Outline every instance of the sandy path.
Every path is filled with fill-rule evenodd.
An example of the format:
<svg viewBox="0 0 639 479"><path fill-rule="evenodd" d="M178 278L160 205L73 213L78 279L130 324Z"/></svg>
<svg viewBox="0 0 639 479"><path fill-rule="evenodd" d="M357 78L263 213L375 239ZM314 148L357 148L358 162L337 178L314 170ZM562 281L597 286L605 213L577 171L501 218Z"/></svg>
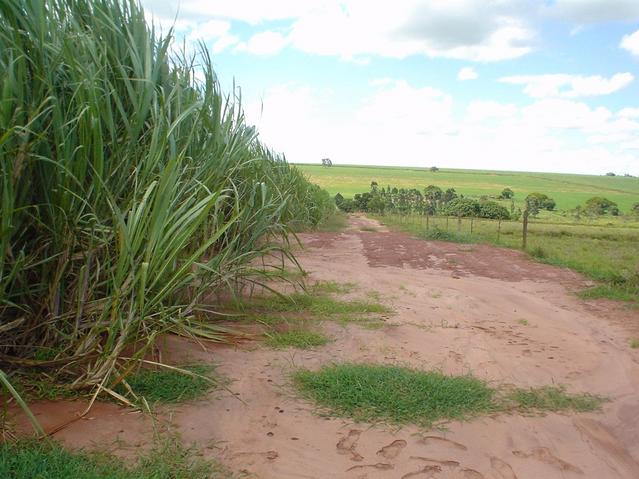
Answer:
<svg viewBox="0 0 639 479"><path fill-rule="evenodd" d="M198 443L204 454L221 460L244 477L273 478L463 478L467 479L614 478L639 478L639 352L627 345L639 322L638 315L606 302L580 302L571 292L585 281L573 272L534 263L518 252L489 247L418 241L401 234L389 232L367 218L354 217L347 232L300 235L307 247L298 257L313 279L358 283L358 294L376 291L396 310L382 329L370 330L355 326L342 327L328 322L321 327L336 341L312 351L274 351L254 343L240 347L216 346L208 352L171 339L168 346L175 360L186 358L217 362L220 372L233 380L230 387L244 402L225 393L213 393L209 399L179 406L169 416L185 441ZM526 387L563 383L570 392L590 392L611 397L602 412L585 414L549 414L545 416L498 415L463 423L450 423L445 430L421 431L414 427L396 429L316 416L312 405L296 398L289 386L289 373L297 366L313 367L346 360L401 364L459 374L468 372L491 381ZM96 413L94 422L79 421L56 436L73 445L84 445L88 428L114 440L126 427L110 412ZM133 443L150 428L141 418L125 419L137 432L121 438ZM379 232L361 231L363 226L378 227Z"/></svg>

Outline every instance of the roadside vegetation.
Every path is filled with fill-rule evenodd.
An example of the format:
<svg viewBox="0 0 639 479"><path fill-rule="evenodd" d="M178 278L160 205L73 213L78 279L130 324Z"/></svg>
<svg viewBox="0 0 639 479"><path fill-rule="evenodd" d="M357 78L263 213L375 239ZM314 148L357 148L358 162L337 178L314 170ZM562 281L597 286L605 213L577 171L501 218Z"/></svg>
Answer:
<svg viewBox="0 0 639 479"><path fill-rule="evenodd" d="M0 89L4 106L0 110L0 194L3 203L0 212L0 336L0 382L25 407L12 383L29 374L80 394L106 394L118 399L114 390L122 385L127 396L129 376L160 335L169 332L223 342L227 330L217 325L212 293L221 293L272 277L273 270L264 271L260 258L271 256L291 258L290 231L317 227L336 211L328 194L258 140L257 130L244 119L239 93L222 93L208 52L203 46L195 53L176 53L171 32L164 36L148 24L139 3L126 0L47 0L40 2L7 0L0 3Z"/></svg>
<svg viewBox="0 0 639 479"><path fill-rule="evenodd" d="M605 399L589 394L568 394L560 387L545 387L534 389L505 389L493 388L483 381L469 375L461 376L450 376L434 371L423 371L402 367L384 365L344 363L325 367L317 371L299 370L293 376L294 385L307 398L318 404L323 412L349 418L359 422L384 422L401 425L410 423L429 428L441 421L470 419L479 415L501 412L595 411Z"/></svg>
<svg viewBox="0 0 639 479"><path fill-rule="evenodd" d="M275 293L264 296L255 295L242 301L236 301L229 305L230 312L252 323L261 324L266 330L264 334L266 345L278 349L290 347L301 349L307 349L327 344L331 339L317 329L323 321L332 321L343 325L356 324L368 328L378 328L384 324L382 317L392 313L392 309L380 302L378 298L365 299L359 298L344 299L338 296L351 293L358 287L353 283L342 283L334 281L320 281L288 294Z"/></svg>
<svg viewBox="0 0 639 479"><path fill-rule="evenodd" d="M639 178L619 175L615 176L498 171L439 168L433 171L429 168L384 166L362 166L333 164L330 168L309 164L298 164L298 168L309 176L311 180L327 190L332 195L340 193L346 198L353 198L355 194L368 191L372 179L382 186L391 185L399 189L422 188L427 185L438 185L443 191L453 187L459 195L475 198L498 196L504 189L509 188L515 193L514 197L515 207L524 208L524 199L530 194L536 192L552 197L556 203L555 210L560 213L548 213L542 212L541 216L551 218L573 210L579 205L584 205L591 197L605 197L617 204L620 211L628 214L635 204L639 203ZM497 200L508 209L511 198Z"/></svg>
<svg viewBox="0 0 639 479"><path fill-rule="evenodd" d="M0 442L0 477L15 479L32 479L36 478L57 479L220 479L228 479L233 476L223 467L215 463L204 460L192 450L184 447L177 438L170 437L156 443L149 452L143 453L130 465L123 463L122 459L104 452L70 451L51 441L22 440L15 442Z"/></svg>
<svg viewBox="0 0 639 479"><path fill-rule="evenodd" d="M524 212L528 213L526 251L538 261L576 270L602 283L579 294L584 298L606 298L639 303L639 218L636 207L623 214L615 203L603 197L592 197L583 205L569 212L555 212L555 200L543 193L530 193L524 199ZM335 198L336 205L345 211L362 211L374 215L385 224L425 239L467 243L481 242L514 248L523 248L522 209L515 206L516 191L508 187L493 195L479 198L461 197L454 188L444 189L430 184L421 191L417 189L400 189L390 186L381 188L373 181L369 191L348 199L338 194ZM510 202L510 209L503 205L504 201ZM543 215L551 212L556 216L550 217Z"/></svg>

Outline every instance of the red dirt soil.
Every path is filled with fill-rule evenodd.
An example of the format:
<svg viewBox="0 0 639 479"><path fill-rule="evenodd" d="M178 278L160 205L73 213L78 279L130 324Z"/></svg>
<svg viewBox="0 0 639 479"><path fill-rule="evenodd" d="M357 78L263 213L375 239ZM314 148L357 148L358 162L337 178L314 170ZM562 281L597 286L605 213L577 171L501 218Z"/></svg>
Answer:
<svg viewBox="0 0 639 479"><path fill-rule="evenodd" d="M176 363L197 361L217 363L219 372L233 381L228 385L235 394L217 390L205 399L165 409L162 415L187 443L194 443L204 455L221 461L242 477L279 478L458 478L462 479L639 478L639 351L630 348L629 339L639 337L639 313L612 301L580 301L573 292L591 283L572 271L533 262L521 252L481 245L466 245L413 239L405 234L390 232L377 223L362 216L352 216L349 229L341 233L316 233L299 235L305 247L297 257L313 279L357 283L356 297L378 292L382 301L395 309L382 328L374 330L325 322L319 326L335 341L311 351L269 349L257 341L236 346L210 345L206 349L179 338L167 338L164 358ZM355 424L346 419L319 417L312 404L298 398L290 384L290 373L297 367L315 368L341 361L399 364L453 374L471 373L490 382L526 387L561 384L570 392L588 392L609 397L601 412L579 414L501 415L447 424L444 430L424 431L412 426L393 428L383 425ZM54 435L70 447L107 447L120 453L123 444L134 450L152 440L151 420L110 404L97 404L87 415ZM47 429L68 420L86 406L79 402L60 401L35 403L34 410ZM19 429L26 432L29 423L16 411Z"/></svg>

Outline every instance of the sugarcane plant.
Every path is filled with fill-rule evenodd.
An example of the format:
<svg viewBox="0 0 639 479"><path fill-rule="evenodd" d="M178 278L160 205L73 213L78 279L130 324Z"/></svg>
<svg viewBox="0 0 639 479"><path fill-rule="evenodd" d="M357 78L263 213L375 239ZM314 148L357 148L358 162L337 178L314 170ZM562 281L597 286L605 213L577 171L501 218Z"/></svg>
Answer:
<svg viewBox="0 0 639 479"><path fill-rule="evenodd" d="M292 257L289 242L291 229L316 225L335 209L327 193L312 184L283 158L260 143L256 129L246 122L237 90L223 94L205 46L199 44L192 53L177 49L172 30L162 34L146 21L142 7L132 0L5 0L0 3L0 255L0 371L7 384L24 370L39 371L73 389L110 394L136 366L159 335L167 332L224 341L224 329L215 321L213 293L261 279L260 257L271 255Z"/></svg>

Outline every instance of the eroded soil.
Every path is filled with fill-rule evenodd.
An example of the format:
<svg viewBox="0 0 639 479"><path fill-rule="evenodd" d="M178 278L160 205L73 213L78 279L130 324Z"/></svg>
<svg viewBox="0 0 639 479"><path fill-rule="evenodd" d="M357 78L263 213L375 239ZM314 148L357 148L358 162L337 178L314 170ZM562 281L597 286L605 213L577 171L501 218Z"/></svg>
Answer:
<svg viewBox="0 0 639 479"><path fill-rule="evenodd" d="M234 394L219 390L206 399L166 409L163 416L187 443L195 443L203 455L221 460L241 477L276 478L462 478L466 479L639 478L639 351L629 348L629 340L639 332L638 312L611 302L577 300L573 292L588 283L584 278L571 271L535 263L519 252L484 246L421 241L387 230L371 220L354 216L347 232L300 235L307 248L299 253L300 262L312 279L357 283L359 295L375 292L396 311L379 330L326 322L321 326L335 341L313 351L271 350L255 341L236 346L211 346L206 350L182 340L167 338L165 359L215 362L219 372L232 380L229 386ZM313 368L340 360L398 364L456 374L470 373L498 384L512 384L520 387L564 384L569 392L587 392L610 397L601 412L584 414L498 415L463 423L451 422L442 430L423 431L415 427L393 428L319 416L312 405L296 397L288 382L291 371L298 366ZM101 404L88 415L56 433L55 437L70 445L135 449L149 442L153 431L149 420L115 406ZM35 404L36 412L48 428L72 418L85 404L71 402Z"/></svg>

